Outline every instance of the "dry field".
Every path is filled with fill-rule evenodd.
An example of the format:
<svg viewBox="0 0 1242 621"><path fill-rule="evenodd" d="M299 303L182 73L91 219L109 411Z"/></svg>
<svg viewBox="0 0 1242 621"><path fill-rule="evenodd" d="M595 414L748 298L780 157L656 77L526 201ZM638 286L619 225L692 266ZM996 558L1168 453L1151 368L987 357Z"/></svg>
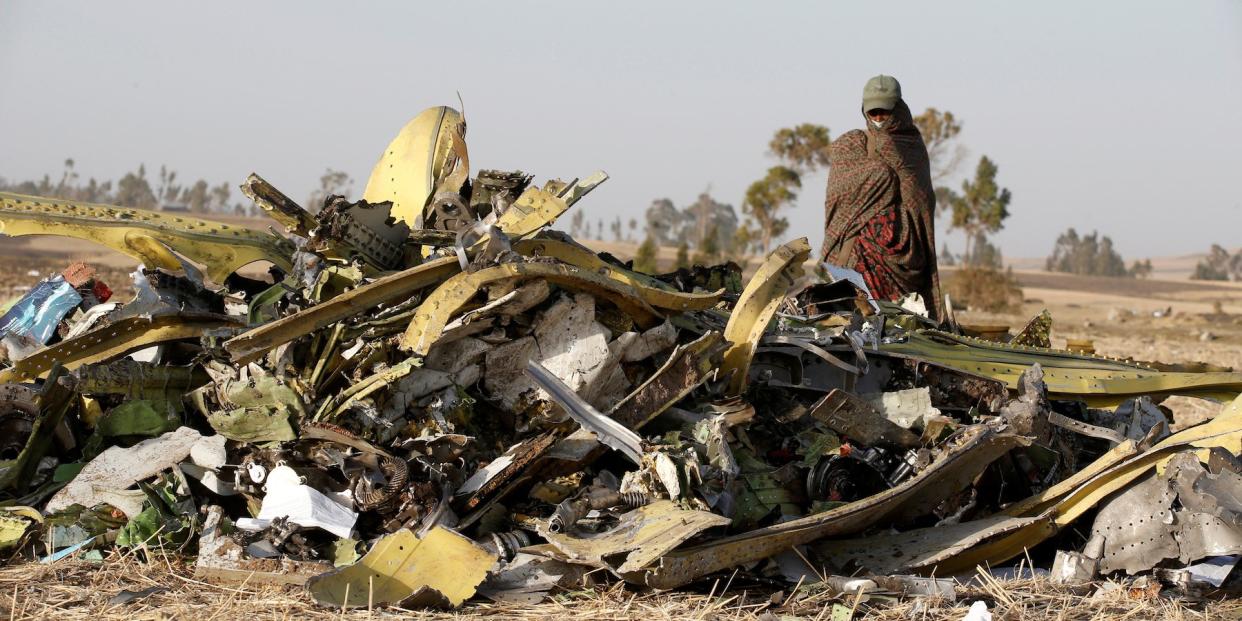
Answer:
<svg viewBox="0 0 1242 621"><path fill-rule="evenodd" d="M730 577L694 585L691 590L664 594L643 592L601 577L599 586L563 594L536 606L512 606L477 600L456 611L359 610L347 613L314 607L302 590L251 585L227 586L205 584L192 578L192 569L174 556L111 553L102 563L76 560L47 565L29 564L0 567L0 619L108 619L469 618L574 619L834 619L853 610L854 618L961 620L972 602L984 601L996 619L1181 619L1242 618L1242 599L1172 600L1151 590L1118 588L1092 596L1093 589L1056 587L1039 578L998 581L986 576L958 587L958 603L923 600L898 601L837 599L815 588L786 589ZM993 315L966 311L958 315L962 322L1007 324L1016 328L1046 307L1054 316L1053 345L1063 344L1066 338L1092 339L1099 354L1169 362L1195 361L1242 368L1242 286L1171 280L1138 281L1088 278L1019 271L1026 298L1021 314ZM75 260L91 261L123 300L132 294L126 281L136 262L85 243L44 238L18 240L0 238L0 299L17 295L40 278ZM1168 401L1180 426L1212 414L1219 406L1186 399ZM137 591L154 587L162 590L128 603L110 603L122 590ZM598 247L624 257L633 245L598 243ZM660 258L671 264L673 252L665 248Z"/></svg>

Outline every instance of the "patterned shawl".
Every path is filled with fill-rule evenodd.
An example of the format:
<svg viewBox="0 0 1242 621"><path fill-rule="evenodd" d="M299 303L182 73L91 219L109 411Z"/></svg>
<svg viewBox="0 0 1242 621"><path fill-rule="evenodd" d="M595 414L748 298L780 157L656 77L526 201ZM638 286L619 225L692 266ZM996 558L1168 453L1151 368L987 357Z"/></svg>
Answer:
<svg viewBox="0 0 1242 621"><path fill-rule="evenodd" d="M900 100L889 120L877 129L867 120L867 131L853 130L833 141L825 207L825 239L821 254L821 260L860 271L876 299L894 300L909 292L917 292L922 296L933 319L943 316L938 280L934 226L935 199L925 145L906 104Z"/></svg>

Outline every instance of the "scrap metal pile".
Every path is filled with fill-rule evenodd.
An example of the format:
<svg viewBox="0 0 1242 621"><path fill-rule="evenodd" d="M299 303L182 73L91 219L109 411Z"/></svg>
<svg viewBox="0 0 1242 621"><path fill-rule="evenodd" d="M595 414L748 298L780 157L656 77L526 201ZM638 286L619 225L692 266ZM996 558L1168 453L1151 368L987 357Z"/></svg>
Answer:
<svg viewBox="0 0 1242 621"><path fill-rule="evenodd" d="M324 606L458 605L475 596L528 602L608 573L633 584L667 590L736 570L757 580L837 584L831 576L864 577L848 584L880 592L944 594L944 576L1016 559L1071 525L1092 534L1056 556L1056 572L1068 579L1154 569L1187 582L1187 562L1242 552L1242 400L1209 422L1172 434L1160 400L1174 394L1228 401L1242 392L1242 375L1222 369L1124 361L1050 348L1046 314L1006 341L970 338L951 320L934 325L910 302L871 301L859 279L804 272L810 248L804 238L777 248L747 280L733 263L649 276L606 254L597 254L549 226L607 176L534 184L531 174L485 170L470 178L464 122L454 110L436 107L416 117L385 150L360 201L332 195L312 214L253 174L242 190L284 230L263 232L178 216L16 195L0 195L0 229L9 235L52 234L93 240L139 260L134 299L121 303L80 264L39 284L0 319L5 365L0 371L1 545L17 558L100 554L106 548L174 548L196 557L196 574L207 580L302 584ZM266 261L268 275L239 269Z"/></svg>

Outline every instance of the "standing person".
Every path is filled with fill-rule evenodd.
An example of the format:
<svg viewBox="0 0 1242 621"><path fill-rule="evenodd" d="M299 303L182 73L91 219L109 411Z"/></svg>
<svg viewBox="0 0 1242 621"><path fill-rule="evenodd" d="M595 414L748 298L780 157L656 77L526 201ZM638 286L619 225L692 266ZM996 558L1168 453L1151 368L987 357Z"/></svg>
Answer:
<svg viewBox="0 0 1242 621"><path fill-rule="evenodd" d="M831 143L830 164L825 207L825 237L820 260L861 272L875 299L895 300L912 291L921 295L933 321L944 317L939 287L934 225L935 195L931 180L929 160L923 139L902 96L899 83L892 76L880 75L869 80L864 87L862 110L867 129L851 130Z"/></svg>

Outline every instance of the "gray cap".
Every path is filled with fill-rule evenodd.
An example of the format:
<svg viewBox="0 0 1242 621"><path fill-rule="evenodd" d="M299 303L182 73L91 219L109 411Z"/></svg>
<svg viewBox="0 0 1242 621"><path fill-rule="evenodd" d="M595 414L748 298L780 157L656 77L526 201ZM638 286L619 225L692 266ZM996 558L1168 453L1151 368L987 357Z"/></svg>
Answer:
<svg viewBox="0 0 1242 621"><path fill-rule="evenodd" d="M869 79L864 88L863 99L863 112L877 109L892 110L901 98L901 86L895 78L885 75L879 75Z"/></svg>

